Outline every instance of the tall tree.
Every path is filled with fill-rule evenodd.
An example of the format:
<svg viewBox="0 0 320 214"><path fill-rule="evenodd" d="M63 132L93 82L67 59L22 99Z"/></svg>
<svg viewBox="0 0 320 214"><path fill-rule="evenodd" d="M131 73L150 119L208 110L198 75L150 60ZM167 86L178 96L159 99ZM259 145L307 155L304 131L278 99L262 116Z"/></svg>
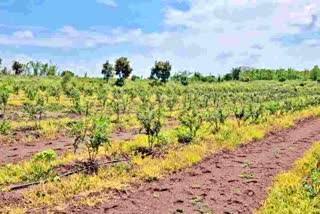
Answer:
<svg viewBox="0 0 320 214"><path fill-rule="evenodd" d="M320 70L319 66L315 65L317 66L313 66L315 67L311 70L311 79L315 81L319 79L320 77Z"/></svg>
<svg viewBox="0 0 320 214"><path fill-rule="evenodd" d="M15 75L20 75L22 74L24 70L22 69L24 68L23 64L18 62L19 61L14 61L12 67L12 69L15 73Z"/></svg>
<svg viewBox="0 0 320 214"><path fill-rule="evenodd" d="M233 68L231 74L232 72L232 79L235 80L239 80L240 76L241 70L240 68Z"/></svg>
<svg viewBox="0 0 320 214"><path fill-rule="evenodd" d="M169 61L164 62L162 61L156 61L154 66L151 70L151 74L150 78L153 79L158 79L162 82L164 83L167 82L170 77L171 73L171 66L169 62Z"/></svg>
<svg viewBox="0 0 320 214"><path fill-rule="evenodd" d="M133 69L131 68L130 63L126 57L122 57L118 59L117 58L115 65L116 76L117 74L119 77L119 79L127 79L130 75L131 74Z"/></svg>
<svg viewBox="0 0 320 214"><path fill-rule="evenodd" d="M48 67L49 67L48 63L44 63L46 64L41 64L40 71L40 76L46 76L48 72Z"/></svg>
<svg viewBox="0 0 320 214"><path fill-rule="evenodd" d="M57 66L55 65L50 65L47 70L47 76L55 76L57 72Z"/></svg>
<svg viewBox="0 0 320 214"><path fill-rule="evenodd" d="M112 78L114 74L113 73L114 69L112 64L107 60L105 64L104 62L101 73L104 75L104 79L108 82L110 78L111 79Z"/></svg>
<svg viewBox="0 0 320 214"><path fill-rule="evenodd" d="M28 63L31 68L33 72L34 77L35 76L38 76L41 69L41 62L37 62L31 61Z"/></svg>

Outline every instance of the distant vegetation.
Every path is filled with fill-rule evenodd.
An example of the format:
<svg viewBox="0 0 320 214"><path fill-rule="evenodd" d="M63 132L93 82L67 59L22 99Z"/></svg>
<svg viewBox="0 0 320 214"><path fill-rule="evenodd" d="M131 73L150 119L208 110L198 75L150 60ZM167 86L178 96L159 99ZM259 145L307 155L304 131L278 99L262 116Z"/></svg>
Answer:
<svg viewBox="0 0 320 214"><path fill-rule="evenodd" d="M277 80L281 82L288 80L307 80L320 81L320 68L316 65L310 70L305 69L301 71L292 68L284 69L259 69L241 66L241 67L232 68L230 72L224 75L215 76L210 74L208 75L204 75L199 72L191 72L187 70L183 71L176 71L172 76L172 66L169 61L156 61L154 66L150 70L150 75L147 79L153 80L152 84L162 84L171 80L179 82L183 85L187 85L192 82L206 82L210 83L228 81L242 81L247 82L257 80ZM67 70L58 71L57 65L31 61L25 64L15 61L12 64L11 69L2 65L2 60L0 57L0 75L21 75L44 76L64 76L67 74L71 76L75 76L74 72ZM115 85L120 86L124 85L126 79L131 78L133 81L141 79L145 79L140 75L132 75L133 69L130 64L130 61L125 57L121 57L116 60L114 65L107 60L102 66L101 73L105 81L108 82L116 76L117 78ZM87 77L87 71L84 76Z"/></svg>

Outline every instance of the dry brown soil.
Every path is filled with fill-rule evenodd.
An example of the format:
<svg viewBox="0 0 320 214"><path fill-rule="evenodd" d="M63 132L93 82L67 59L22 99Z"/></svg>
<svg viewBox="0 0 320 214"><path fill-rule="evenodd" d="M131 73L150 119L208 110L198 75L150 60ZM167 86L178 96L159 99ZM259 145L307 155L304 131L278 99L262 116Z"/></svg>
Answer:
<svg viewBox="0 0 320 214"><path fill-rule="evenodd" d="M290 169L295 161L303 155L312 145L312 143L320 140L320 122L314 118L310 118L303 121L300 121L292 128L274 133L270 133L264 140L253 142L240 147L235 151L224 150L217 153L206 158L200 163L188 169L168 176L158 181L144 184L140 186L132 188L128 194L119 194L111 201L91 207L70 208L64 213L86 213L145 214L190 213L209 213L211 210L214 213L252 213L255 209L259 208L267 196L267 190L272 184L272 178L282 171Z"/></svg>

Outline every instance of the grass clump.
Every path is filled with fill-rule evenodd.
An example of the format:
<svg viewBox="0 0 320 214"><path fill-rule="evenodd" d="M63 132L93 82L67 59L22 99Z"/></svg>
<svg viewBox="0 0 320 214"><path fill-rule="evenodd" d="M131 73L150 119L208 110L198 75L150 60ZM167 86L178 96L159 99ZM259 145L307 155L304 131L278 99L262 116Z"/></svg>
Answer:
<svg viewBox="0 0 320 214"><path fill-rule="evenodd" d="M256 213L258 214L281 213L279 214L290 213L302 214L309 213L320 213L320 195L319 197L320 189L320 143L316 142L308 152L306 152L303 158L297 161L295 167L290 171L280 174L275 178L273 187L270 190L268 198L261 209Z"/></svg>

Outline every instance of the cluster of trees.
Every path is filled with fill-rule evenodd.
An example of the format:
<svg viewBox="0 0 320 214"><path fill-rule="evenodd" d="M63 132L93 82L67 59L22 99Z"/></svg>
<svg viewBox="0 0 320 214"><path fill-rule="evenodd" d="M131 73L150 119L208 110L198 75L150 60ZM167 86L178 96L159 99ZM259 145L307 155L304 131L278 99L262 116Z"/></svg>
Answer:
<svg viewBox="0 0 320 214"><path fill-rule="evenodd" d="M2 64L2 60L0 57L0 74L5 75L11 74L12 73L15 75L24 75L43 76L54 76L58 74L58 70L57 66L53 64L31 61L27 63L22 63L18 61L13 61L11 68L11 70L4 66L3 68Z"/></svg>
<svg viewBox="0 0 320 214"><path fill-rule="evenodd" d="M104 79L108 82L110 79L114 77L114 75L118 76L118 78L115 85L122 86L124 85L125 78L126 80L131 74L133 70L128 59L126 57L122 57L118 59L117 59L114 66L107 60L106 63L103 64L101 73L104 75Z"/></svg>
<svg viewBox="0 0 320 214"><path fill-rule="evenodd" d="M118 86L123 86L124 84L125 79L127 79L131 74L133 70L130 64L130 61L125 57L121 57L115 61L115 65L111 64L108 60L102 65L102 68L101 73L103 74L104 78L107 82L112 78L117 75L117 80L115 84ZM171 73L171 68L172 70L171 64L167 61L156 61L154 66L151 69L151 73L149 79L153 80L157 82L165 83L169 80ZM133 75L132 80L140 79L140 77Z"/></svg>
<svg viewBox="0 0 320 214"><path fill-rule="evenodd" d="M44 76L54 76L59 75L63 76L68 75L75 76L75 74L69 70L65 70L60 73L59 74L57 65L49 63L44 63L37 61L30 61L26 63L22 63L18 61L13 61L11 67L11 69L2 65L2 60L0 57L0 75L7 75L11 74L18 75L23 75Z"/></svg>
<svg viewBox="0 0 320 214"><path fill-rule="evenodd" d="M310 79L315 81L320 79L320 69L318 66L314 66L312 70L307 70L299 71L292 68L284 69L252 69L244 71L241 72L239 68L233 69L231 73L227 74L224 78L226 79L224 80L240 80L244 81L257 80L277 80L281 81L290 80L298 80L296 79L306 80Z"/></svg>
<svg viewBox="0 0 320 214"><path fill-rule="evenodd" d="M178 82L179 82L183 85L187 85L192 82L206 82L210 83L217 82L221 82L222 80L222 79L219 74L218 78L217 78L213 75L209 74L208 76L202 75L201 73L197 72L191 73L193 72L186 71L182 71L175 74L171 77L171 80Z"/></svg>

